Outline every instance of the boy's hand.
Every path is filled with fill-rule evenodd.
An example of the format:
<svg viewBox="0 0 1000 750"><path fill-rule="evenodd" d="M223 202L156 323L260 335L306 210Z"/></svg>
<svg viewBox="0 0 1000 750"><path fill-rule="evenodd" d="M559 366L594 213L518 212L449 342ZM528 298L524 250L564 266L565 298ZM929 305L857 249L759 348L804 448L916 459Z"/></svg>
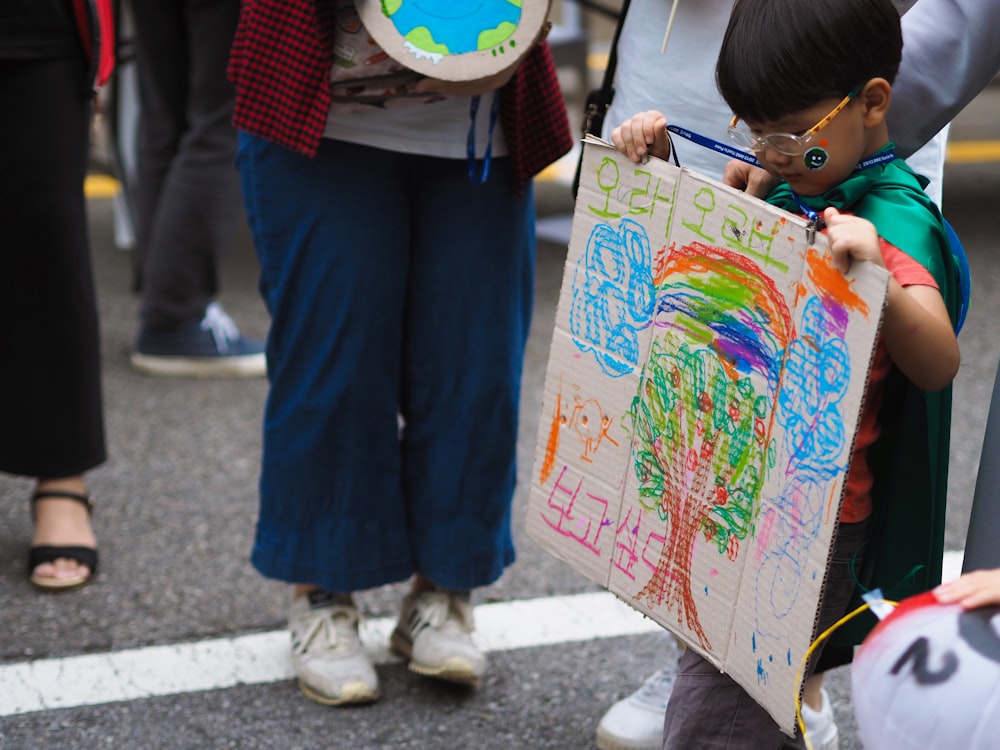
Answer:
<svg viewBox="0 0 1000 750"><path fill-rule="evenodd" d="M670 155L670 143L666 129L667 121L665 116L656 110L639 113L627 119L612 131L611 136L614 146L636 164L642 162L647 154L666 160Z"/></svg>
<svg viewBox="0 0 1000 750"><path fill-rule="evenodd" d="M843 273L847 272L852 258L871 261L883 267L885 266L879 237L875 226L868 220L848 214L843 214L833 207L828 207L823 212L822 216L827 226L826 235L829 241L835 267Z"/></svg>
<svg viewBox="0 0 1000 750"><path fill-rule="evenodd" d="M722 178L723 183L761 199L765 199L780 179L776 176L771 174L762 168L734 158L726 165Z"/></svg>
<svg viewBox="0 0 1000 750"><path fill-rule="evenodd" d="M933 590L935 598L943 604L959 603L964 609L969 609L983 606L1000 604L1000 568L989 570L978 570L964 574L954 581L939 586Z"/></svg>

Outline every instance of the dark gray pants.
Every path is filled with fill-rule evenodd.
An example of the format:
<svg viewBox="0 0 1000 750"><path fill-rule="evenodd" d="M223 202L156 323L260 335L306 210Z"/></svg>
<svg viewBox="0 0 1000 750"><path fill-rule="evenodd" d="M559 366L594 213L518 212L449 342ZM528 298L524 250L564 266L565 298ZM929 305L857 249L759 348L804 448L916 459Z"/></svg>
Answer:
<svg viewBox="0 0 1000 750"><path fill-rule="evenodd" d="M230 122L235 94L225 72L239 14L239 0L133 0L140 102L135 197L138 250L138 282L142 295L142 325L155 329L170 329L201 318L218 291L218 259L231 241L243 214L235 163L236 133Z"/></svg>
<svg viewBox="0 0 1000 750"><path fill-rule="evenodd" d="M802 750L806 747L801 735L793 739L784 734L766 711L758 705L742 687L703 658L688 649L681 658L676 679L665 716L663 750ZM823 590L817 633L823 632L846 614L855 586L851 572L851 561L863 541L867 522L841 525L838 530L826 583ZM806 671L806 676L812 673L821 649L817 649ZM857 558L853 564L861 565Z"/></svg>

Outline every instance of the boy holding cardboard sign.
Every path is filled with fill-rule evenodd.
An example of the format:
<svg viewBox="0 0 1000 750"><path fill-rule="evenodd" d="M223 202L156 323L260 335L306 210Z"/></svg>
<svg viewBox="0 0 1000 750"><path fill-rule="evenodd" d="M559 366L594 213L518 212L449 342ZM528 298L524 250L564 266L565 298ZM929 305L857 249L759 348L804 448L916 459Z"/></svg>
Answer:
<svg viewBox="0 0 1000 750"><path fill-rule="evenodd" d="M898 13L891 0L737 0L716 66L720 91L736 115L729 128L734 141L753 152L764 169L779 181L767 197L769 203L811 217L830 240L833 267L842 272L857 259L885 266L892 274L880 341L874 360L816 632L834 624L847 610L855 590L853 572L863 551L865 586L882 586L890 597L908 593L894 587L906 580L919 591L939 581L950 412L950 383L960 363L955 331L959 293L956 269L940 213L923 191L921 181L894 153L885 122L902 47ZM664 748L763 748L802 747L801 737L791 742L740 686L690 649L681 662L664 727ZM669 157L670 145L662 114L648 111L626 121L613 135L617 148L634 159L644 150L663 159ZM891 471L899 456L908 456L905 482Z"/></svg>

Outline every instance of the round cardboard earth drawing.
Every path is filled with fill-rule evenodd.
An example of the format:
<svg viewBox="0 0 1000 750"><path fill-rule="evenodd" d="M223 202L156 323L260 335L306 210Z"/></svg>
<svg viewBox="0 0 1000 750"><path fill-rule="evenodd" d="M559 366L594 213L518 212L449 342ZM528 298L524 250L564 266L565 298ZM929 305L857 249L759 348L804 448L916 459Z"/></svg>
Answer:
<svg viewBox="0 0 1000 750"><path fill-rule="evenodd" d="M521 18L521 0L482 0L470 3L451 0L382 0L383 11L403 37L415 48L431 55L454 55L500 47L503 42L511 38Z"/></svg>
<svg viewBox="0 0 1000 750"><path fill-rule="evenodd" d="M471 80L495 74L512 66L530 49L548 15L550 0L365 0L357 0L357 9L368 32L389 55L407 67L428 76L450 80Z"/></svg>

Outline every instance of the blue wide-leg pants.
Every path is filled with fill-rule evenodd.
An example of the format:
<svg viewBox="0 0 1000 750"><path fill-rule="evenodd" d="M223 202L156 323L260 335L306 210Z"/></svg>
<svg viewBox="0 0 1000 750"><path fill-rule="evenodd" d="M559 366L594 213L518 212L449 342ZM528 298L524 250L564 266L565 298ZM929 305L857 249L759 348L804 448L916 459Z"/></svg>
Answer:
<svg viewBox="0 0 1000 750"><path fill-rule="evenodd" d="M514 487L520 378L533 298L534 226L532 194L515 195L508 158L493 159L489 180L481 186L469 181L465 161L398 153L326 139L314 160L241 132L238 160L248 217L260 263L260 290L273 319L266 347L270 387L265 411L259 518L251 561L264 576L344 592L374 587L421 573L443 588L468 589L494 582L514 557L509 520Z"/></svg>

